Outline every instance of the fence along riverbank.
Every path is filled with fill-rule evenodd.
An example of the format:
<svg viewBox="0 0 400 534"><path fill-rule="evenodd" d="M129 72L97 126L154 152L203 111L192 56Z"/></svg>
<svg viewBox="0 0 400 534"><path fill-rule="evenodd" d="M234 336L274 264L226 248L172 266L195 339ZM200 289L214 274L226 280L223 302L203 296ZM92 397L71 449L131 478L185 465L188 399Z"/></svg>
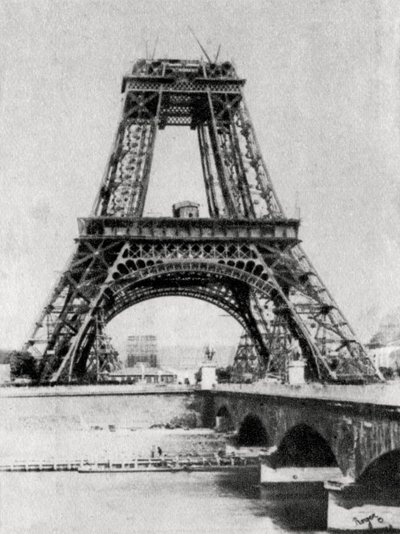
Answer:
<svg viewBox="0 0 400 534"><path fill-rule="evenodd" d="M236 455L220 456L216 454L211 455L197 456L164 456L157 458L143 458L139 457L123 460L105 460L94 462L90 462L86 459L76 460L62 460L57 462L53 461L16 460L8 463L0 464L0 471L15 472L65 471L92 472L117 472L168 471L181 470L204 471L213 471L231 469L254 466L259 466L259 458L252 456Z"/></svg>

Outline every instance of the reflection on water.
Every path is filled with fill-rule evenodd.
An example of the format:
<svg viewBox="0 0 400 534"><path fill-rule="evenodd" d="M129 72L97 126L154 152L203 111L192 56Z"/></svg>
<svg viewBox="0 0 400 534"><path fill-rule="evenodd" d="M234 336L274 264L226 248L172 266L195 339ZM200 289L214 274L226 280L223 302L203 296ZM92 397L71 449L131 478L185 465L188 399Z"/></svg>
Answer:
<svg viewBox="0 0 400 534"><path fill-rule="evenodd" d="M239 472L221 473L125 473L91 474L65 473L2 473L0 478L1 526L0 531L12 534L69 534L74 531L83 534L100 534L191 533L252 534L289 532L295 530L307 530L304 519L313 519L313 514L318 508L317 503L306 499L271 498L261 494L258 482L258 471L250 468ZM311 503L316 506L314 512Z"/></svg>
<svg viewBox="0 0 400 534"><path fill-rule="evenodd" d="M288 496L286 495L269 495L268 497L261 492L261 499L265 506L264 513L269 517L285 531L295 531L304 530L308 531L317 530L325 530L327 521L327 510L328 502L327 493L321 488L319 492L312 495L301 494Z"/></svg>
<svg viewBox="0 0 400 534"><path fill-rule="evenodd" d="M216 480L222 495L227 494L237 495L251 501L254 515L269 518L276 527L276 531L296 531L303 530L312 531L326 529L327 507L327 494L322 487L318 487L310 494L308 490L306 495L303 488L298 487L298 493L289 495L284 493L279 493L275 490L267 489L259 485L259 473L253 470L249 470L239 477L234 473L227 474Z"/></svg>

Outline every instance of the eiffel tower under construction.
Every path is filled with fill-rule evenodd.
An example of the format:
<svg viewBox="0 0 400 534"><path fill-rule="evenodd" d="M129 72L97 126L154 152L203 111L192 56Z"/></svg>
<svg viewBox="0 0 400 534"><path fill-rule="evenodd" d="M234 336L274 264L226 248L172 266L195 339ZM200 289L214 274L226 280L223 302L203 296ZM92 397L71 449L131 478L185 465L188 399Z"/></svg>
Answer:
<svg viewBox="0 0 400 534"><path fill-rule="evenodd" d="M225 310L244 327L246 343L239 345L238 360L243 361L248 353L251 357L250 367L285 378L288 363L299 358L305 362L308 380L341 383L379 380L380 376L336 303L301 247L298 236L299 220L286 217L276 195L259 147L243 94L244 80L239 77L230 62L215 63L198 60L163 59L155 60L140 59L122 82L122 111L111 154L90 217L78 219L79 233L73 254L44 307L24 348L37 360L40 383L85 382L89 374L97 380L103 371L114 365L115 354L104 341L104 326L125 309L148 299L164 296L186 296L204 300ZM196 204L178 199L171 217L143 217L158 131L170 126L187 127L197 132L209 217L200 219Z"/></svg>

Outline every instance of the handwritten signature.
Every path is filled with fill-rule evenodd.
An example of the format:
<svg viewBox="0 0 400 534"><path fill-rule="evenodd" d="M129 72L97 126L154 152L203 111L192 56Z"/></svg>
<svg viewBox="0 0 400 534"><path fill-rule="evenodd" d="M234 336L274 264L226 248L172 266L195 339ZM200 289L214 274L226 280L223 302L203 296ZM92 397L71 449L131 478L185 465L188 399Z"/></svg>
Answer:
<svg viewBox="0 0 400 534"><path fill-rule="evenodd" d="M362 525L368 523L368 527L372 529L372 523L374 520L381 524L384 523L384 519L374 513L373 513L365 517L361 518L359 518L353 517L353 521L354 521L356 525ZM389 527L390 529L390 524Z"/></svg>

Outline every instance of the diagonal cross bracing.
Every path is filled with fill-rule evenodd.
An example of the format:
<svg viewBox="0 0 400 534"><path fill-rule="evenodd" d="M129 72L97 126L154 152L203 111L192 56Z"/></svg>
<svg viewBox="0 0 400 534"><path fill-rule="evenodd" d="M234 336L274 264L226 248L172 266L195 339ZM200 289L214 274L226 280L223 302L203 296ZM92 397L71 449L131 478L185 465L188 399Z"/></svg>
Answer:
<svg viewBox="0 0 400 534"><path fill-rule="evenodd" d="M244 80L238 77L232 63L209 64L202 61L161 59L137 61L122 83L123 101L120 119L108 162L90 218L79 219L79 234L75 251L50 296L25 347L38 359L42 381L60 382L85 379L89 376L99 377L102 371L115 363L115 352L107 362L107 343L103 331L104 325L123 310L142 301L160 296L179 295L202 299L221 307L238 320L247 333L240 344L237 361L244 370L243 360L248 354L252 361L250 368L280 376L284 381L290 360L300 358L306 361L308 379L338 382L379 380L380 377L348 322L299 244L298 233L299 221L286 218L265 165L243 94ZM209 218L142 217L144 208L158 131L169 126L185 126L197 131ZM255 354L260 364L254 364Z"/></svg>

